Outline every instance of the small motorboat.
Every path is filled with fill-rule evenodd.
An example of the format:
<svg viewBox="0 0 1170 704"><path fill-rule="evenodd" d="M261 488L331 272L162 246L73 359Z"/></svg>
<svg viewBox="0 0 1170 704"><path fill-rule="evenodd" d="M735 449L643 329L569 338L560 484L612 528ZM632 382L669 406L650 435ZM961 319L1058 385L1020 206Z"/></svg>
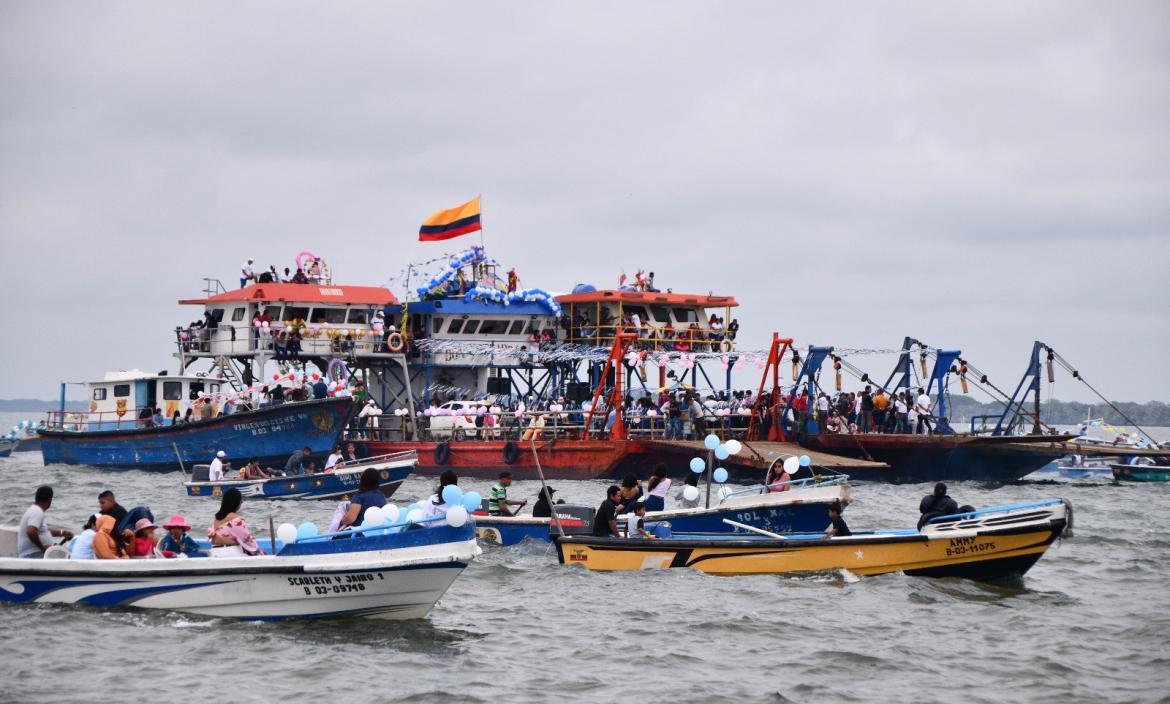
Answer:
<svg viewBox="0 0 1170 704"><path fill-rule="evenodd" d="M379 487L384 496L391 496L419 463L415 451L406 451L368 458L349 464L339 464L332 472L298 476L280 476L267 479L229 479L215 482L207 481L209 465L194 465L191 480L183 483L189 496L219 498L226 489L238 488L245 499L286 499L297 500L320 499L337 499L356 492L363 472L370 467L377 469L379 474Z"/></svg>
<svg viewBox="0 0 1170 704"><path fill-rule="evenodd" d="M568 536L556 539L558 558L562 564L578 564L597 571L639 570L690 567L710 574L725 575L808 573L844 569L858 575L875 575L900 571L913 576L960 577L982 580L1017 578L1027 572L1071 523L1071 506L1061 498L1041 502L997 507L933 519L920 531L911 529L858 533L845 537L827 537L823 533L782 535L740 525L736 526L749 532L730 534L676 534L663 539Z"/></svg>
<svg viewBox="0 0 1170 704"><path fill-rule="evenodd" d="M735 490L723 489L716 495L710 508L678 508L645 513L646 525L666 522L672 532L689 532L731 533L735 529L723 519L778 533L821 531L828 526L827 507L836 500L847 505L851 499L847 476L836 475L831 477L816 477L784 482L791 489L770 492L761 484ZM548 541L559 532L550 518L488 516L485 508L475 514L478 534L482 541L511 546L527 538ZM591 532L595 508L557 504L556 509L566 533ZM628 517L619 517L616 522L623 527Z"/></svg>
<svg viewBox="0 0 1170 704"><path fill-rule="evenodd" d="M0 457L9 457L15 449L18 443L17 439L9 437L0 437Z"/></svg>
<svg viewBox="0 0 1170 704"><path fill-rule="evenodd" d="M1166 482L1170 481L1170 465L1148 464L1126 464L1116 463L1110 465L1113 478L1118 481L1123 481L1147 483Z"/></svg>
<svg viewBox="0 0 1170 704"><path fill-rule="evenodd" d="M479 552L472 522L427 528L405 521L340 533L327 533L287 542L260 540L260 545L275 555L115 560L26 559L0 556L0 602L77 604L169 610L206 616L265 621L304 618L357 616L380 619L422 619ZM67 547L53 546L49 555L68 556Z"/></svg>

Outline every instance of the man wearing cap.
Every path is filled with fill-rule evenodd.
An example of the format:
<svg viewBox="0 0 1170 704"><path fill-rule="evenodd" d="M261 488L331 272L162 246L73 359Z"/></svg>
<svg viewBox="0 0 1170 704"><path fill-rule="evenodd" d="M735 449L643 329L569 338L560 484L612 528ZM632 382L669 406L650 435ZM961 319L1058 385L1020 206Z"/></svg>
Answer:
<svg viewBox="0 0 1170 704"><path fill-rule="evenodd" d="M252 258L248 258L243 266L241 270L240 287L243 288L247 286L248 282L256 280L253 267L254 259Z"/></svg>
<svg viewBox="0 0 1170 704"><path fill-rule="evenodd" d="M489 498L489 515L496 516L513 516L516 514L508 506L526 506L526 501L507 500L507 488L512 482L511 473L503 470L499 475L499 480L492 487Z"/></svg>
<svg viewBox="0 0 1170 704"><path fill-rule="evenodd" d="M210 465L209 472L208 481L214 482L223 481L225 477L223 460L227 457L225 451L219 450Z"/></svg>
<svg viewBox="0 0 1170 704"><path fill-rule="evenodd" d="M52 504L54 490L46 485L38 488L35 493L34 504L29 507L21 517L17 539L17 549L19 558L41 558L52 542L53 537L73 538L73 532L60 529L49 529L45 523L45 514Z"/></svg>
<svg viewBox="0 0 1170 704"><path fill-rule="evenodd" d="M556 492L555 488L548 486L541 490L532 512L532 517L551 517L552 494Z"/></svg>

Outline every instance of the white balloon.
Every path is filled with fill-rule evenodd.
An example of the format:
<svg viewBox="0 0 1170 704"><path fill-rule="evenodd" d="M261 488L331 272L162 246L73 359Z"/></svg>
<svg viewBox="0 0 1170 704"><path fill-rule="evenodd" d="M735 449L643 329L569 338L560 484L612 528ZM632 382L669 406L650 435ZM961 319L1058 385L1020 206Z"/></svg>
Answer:
<svg viewBox="0 0 1170 704"><path fill-rule="evenodd" d="M694 501L698 499L700 493L697 487L687 485L683 490L683 494L684 498L688 501Z"/></svg>
<svg viewBox="0 0 1170 704"><path fill-rule="evenodd" d="M453 527L460 527L464 525L468 518L468 514L465 508L461 504L450 508L446 514L447 523Z"/></svg>
<svg viewBox="0 0 1170 704"><path fill-rule="evenodd" d="M420 521L424 515L422 510L416 508L408 512L406 518L407 521L413 523Z"/></svg>
<svg viewBox="0 0 1170 704"><path fill-rule="evenodd" d="M730 454L734 455L739 453L743 449L740 441L733 439L729 439L724 445L727 449Z"/></svg>
<svg viewBox="0 0 1170 704"><path fill-rule="evenodd" d="M385 523L395 523L399 520L400 514L399 508L393 504L386 504L382 509Z"/></svg>
<svg viewBox="0 0 1170 704"><path fill-rule="evenodd" d="M290 544L295 542L297 538L297 530L296 526L290 523L282 523L277 530L277 539L286 544Z"/></svg>
<svg viewBox="0 0 1170 704"><path fill-rule="evenodd" d="M800 467L799 457L789 457L784 461L783 466L784 470L791 475L798 471Z"/></svg>
<svg viewBox="0 0 1170 704"><path fill-rule="evenodd" d="M364 516L363 523L369 522L372 525L381 525L384 521L384 513L382 507L373 506L366 509Z"/></svg>

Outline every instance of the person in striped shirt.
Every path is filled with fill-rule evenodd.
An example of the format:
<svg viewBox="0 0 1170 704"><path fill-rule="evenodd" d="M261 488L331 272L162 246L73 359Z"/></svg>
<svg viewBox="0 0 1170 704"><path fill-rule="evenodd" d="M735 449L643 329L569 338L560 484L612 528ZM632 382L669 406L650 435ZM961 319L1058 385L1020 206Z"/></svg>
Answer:
<svg viewBox="0 0 1170 704"><path fill-rule="evenodd" d="M499 479L491 488L488 511L490 516L514 516L519 511L513 511L508 507L513 506L523 507L527 501L508 500L507 495L507 488L512 482L511 473L503 470L499 475Z"/></svg>

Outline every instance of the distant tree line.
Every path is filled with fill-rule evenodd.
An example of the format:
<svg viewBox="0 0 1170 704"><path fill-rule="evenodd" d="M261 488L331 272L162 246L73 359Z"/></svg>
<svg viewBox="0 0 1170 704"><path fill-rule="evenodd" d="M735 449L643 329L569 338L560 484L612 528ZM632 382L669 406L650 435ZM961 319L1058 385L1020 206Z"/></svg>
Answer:
<svg viewBox="0 0 1170 704"><path fill-rule="evenodd" d="M1101 419L1112 425L1127 425L1129 421L1103 403L1094 404L1054 400L1050 403L1043 400L1041 404L1041 418L1044 423L1059 425L1074 425L1088 418ZM1145 426L1170 426L1170 404L1158 401L1145 403L1115 402L1113 403L1135 423ZM1001 415L1004 409L1003 403L991 402L982 403L968 396L953 394L948 399L948 414L952 423L968 423L973 415ZM1033 409L1030 400L1024 404L1028 413Z"/></svg>

